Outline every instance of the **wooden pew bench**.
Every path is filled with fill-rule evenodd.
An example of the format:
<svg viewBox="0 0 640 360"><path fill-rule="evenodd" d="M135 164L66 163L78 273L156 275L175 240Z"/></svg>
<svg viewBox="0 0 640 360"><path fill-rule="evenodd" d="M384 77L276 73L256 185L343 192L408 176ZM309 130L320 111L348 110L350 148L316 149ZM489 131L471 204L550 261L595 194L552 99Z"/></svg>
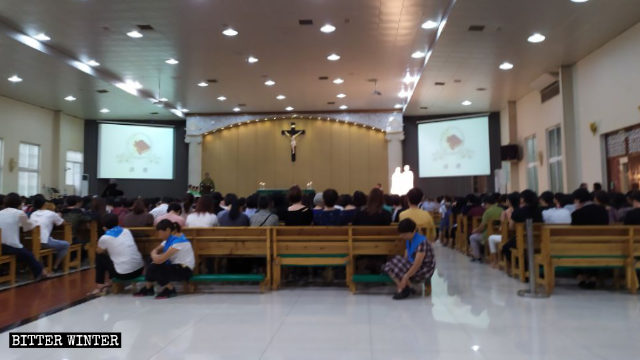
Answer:
<svg viewBox="0 0 640 360"><path fill-rule="evenodd" d="M16 259L14 255L3 255L1 247L0 248L0 266L8 265L8 271L7 275L0 276L0 283L9 282L11 286L15 284L16 276ZM0 244L2 239L1 228L0 230Z"/></svg>
<svg viewBox="0 0 640 360"><path fill-rule="evenodd" d="M82 244L72 244L72 231L71 224L65 222L64 224L53 229L50 236L55 239L67 241L70 244L68 252L63 260L63 272L67 274L72 266L76 269L80 269L82 265ZM73 260L71 259L73 256Z"/></svg>
<svg viewBox="0 0 640 360"><path fill-rule="evenodd" d="M516 243L515 247L511 249L511 276L518 278L522 282L526 282L530 272L526 269L527 245L526 223L515 223L515 229ZM543 225L542 223L533 223L533 230L534 252L539 254L540 250L541 232Z"/></svg>

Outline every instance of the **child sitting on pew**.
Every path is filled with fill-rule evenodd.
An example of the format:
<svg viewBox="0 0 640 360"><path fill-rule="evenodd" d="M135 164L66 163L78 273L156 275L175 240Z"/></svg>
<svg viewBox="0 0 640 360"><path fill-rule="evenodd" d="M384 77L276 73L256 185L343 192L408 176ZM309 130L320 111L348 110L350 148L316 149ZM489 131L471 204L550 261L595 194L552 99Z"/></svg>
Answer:
<svg viewBox="0 0 640 360"><path fill-rule="evenodd" d="M181 231L180 225L167 219L160 221L156 226L156 230L159 238L164 241L157 247L151 251L152 264L148 266L145 278L147 282L143 288L134 294L134 296L151 296L155 295L153 284L155 281L163 288L155 299L163 299L177 296L177 293L170 281L188 281L192 274L195 264L195 260L193 250L190 242Z"/></svg>

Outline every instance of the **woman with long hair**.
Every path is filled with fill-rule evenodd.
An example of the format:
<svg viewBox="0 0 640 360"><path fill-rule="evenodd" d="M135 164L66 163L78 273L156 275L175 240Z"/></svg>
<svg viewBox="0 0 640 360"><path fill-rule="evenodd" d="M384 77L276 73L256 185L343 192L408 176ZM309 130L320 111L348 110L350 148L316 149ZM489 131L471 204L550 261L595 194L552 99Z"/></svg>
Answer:
<svg viewBox="0 0 640 360"><path fill-rule="evenodd" d="M249 218L243 213L242 213L238 198L235 194L230 193L225 196L224 201L225 205L229 209L220 213L218 217L219 224L222 226L229 226L233 227L242 226L249 226L250 222Z"/></svg>
<svg viewBox="0 0 640 360"><path fill-rule="evenodd" d="M383 209L384 203L384 195L381 189L377 188L373 188L370 192L365 208L356 214L353 220L353 225L389 225L391 222L391 213Z"/></svg>
<svg viewBox="0 0 640 360"><path fill-rule="evenodd" d="M198 201L196 206L195 211L188 215L186 219L186 227L211 227L218 226L218 219L214 211L214 198L210 195L203 195Z"/></svg>

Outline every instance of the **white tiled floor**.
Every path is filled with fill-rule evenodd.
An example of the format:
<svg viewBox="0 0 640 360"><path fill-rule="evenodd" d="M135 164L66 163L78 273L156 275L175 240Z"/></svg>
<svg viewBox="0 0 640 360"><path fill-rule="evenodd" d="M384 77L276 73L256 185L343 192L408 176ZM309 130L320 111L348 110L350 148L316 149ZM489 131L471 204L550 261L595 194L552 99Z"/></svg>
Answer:
<svg viewBox="0 0 640 360"><path fill-rule="evenodd" d="M391 300L389 295L361 294L353 296L344 288L292 288L264 294L195 294L162 301L134 298L129 295L109 296L94 300L26 325L13 331L122 331L123 348L119 350L76 350L8 349L8 333L0 334L0 359L298 359L457 359L636 359L640 357L640 298L623 292L604 291L581 291L571 284L559 287L550 299L522 299L515 294L524 285L485 265L470 263L466 257L447 249L437 248L438 271L433 280L432 298L414 298L399 302Z"/></svg>

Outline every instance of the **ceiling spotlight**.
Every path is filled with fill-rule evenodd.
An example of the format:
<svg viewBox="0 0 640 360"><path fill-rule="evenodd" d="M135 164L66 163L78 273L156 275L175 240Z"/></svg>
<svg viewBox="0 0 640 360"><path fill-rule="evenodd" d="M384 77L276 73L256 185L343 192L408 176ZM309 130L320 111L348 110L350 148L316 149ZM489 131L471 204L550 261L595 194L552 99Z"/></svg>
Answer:
<svg viewBox="0 0 640 360"><path fill-rule="evenodd" d="M405 98L409 96L409 92L405 91L406 90L402 90L398 93L398 97L403 98Z"/></svg>
<svg viewBox="0 0 640 360"><path fill-rule="evenodd" d="M417 59L425 57L425 52L419 51L415 51L411 56L412 58Z"/></svg>
<svg viewBox="0 0 640 360"><path fill-rule="evenodd" d="M275 81L274 81L270 79L264 82L266 83L263 83L267 86L271 86L275 85Z"/></svg>
<svg viewBox="0 0 640 360"><path fill-rule="evenodd" d="M178 110L182 112L182 113L186 113L190 112L190 110L185 108L181 109Z"/></svg>
<svg viewBox="0 0 640 360"><path fill-rule="evenodd" d="M227 98L224 96L219 96L218 98L217 96L217 100L221 101L225 101Z"/></svg>
<svg viewBox="0 0 640 360"><path fill-rule="evenodd" d="M277 96L276 97L277 100L282 100L286 99L286 96L281 94Z"/></svg>
<svg viewBox="0 0 640 360"><path fill-rule="evenodd" d="M336 27L330 24L326 24L320 28L320 31L324 33L330 33L336 30Z"/></svg>
<svg viewBox="0 0 640 360"><path fill-rule="evenodd" d="M294 110L294 108L290 106L289 106L285 108L286 111L290 111Z"/></svg>
<svg viewBox="0 0 640 360"><path fill-rule="evenodd" d="M339 94L335 96L338 98L345 98L346 96L346 94L342 93Z"/></svg>
<svg viewBox="0 0 640 360"><path fill-rule="evenodd" d="M247 62L250 63L255 63L259 61L259 59L253 56L250 56L247 58Z"/></svg>
<svg viewBox="0 0 640 360"><path fill-rule="evenodd" d="M528 42L533 43L538 43L543 42L546 38L545 36L539 33L535 33L528 37Z"/></svg>
<svg viewBox="0 0 640 360"><path fill-rule="evenodd" d="M24 80L17 75L14 75L10 77L9 76L8 81L15 83L21 82Z"/></svg>
<svg viewBox="0 0 640 360"><path fill-rule="evenodd" d="M430 20L427 20L420 26L424 29L433 29L437 27L438 25L438 23L434 21Z"/></svg>
<svg viewBox="0 0 640 360"><path fill-rule="evenodd" d="M468 100L466 100L461 103L463 106L467 106L472 105L472 102Z"/></svg>
<svg viewBox="0 0 640 360"><path fill-rule="evenodd" d="M336 84L340 84L344 83L344 80L341 78L337 78L333 80L333 83Z"/></svg>
<svg viewBox="0 0 640 360"><path fill-rule="evenodd" d="M233 110L235 112L239 112L241 109L238 107L234 107Z"/></svg>
<svg viewBox="0 0 640 360"><path fill-rule="evenodd" d="M504 62L498 66L502 70L511 70L514 66L514 65L508 62Z"/></svg>
<svg viewBox="0 0 640 360"><path fill-rule="evenodd" d="M348 109L348 106L346 105L342 105L339 107L341 110L345 110Z"/></svg>
<svg viewBox="0 0 640 360"><path fill-rule="evenodd" d="M158 99L159 102L167 102L168 100L168 99L163 97L163 98Z"/></svg>
<svg viewBox="0 0 640 360"><path fill-rule="evenodd" d="M396 104L395 103L394 108L398 109L403 107L403 105L401 104Z"/></svg>
<svg viewBox="0 0 640 360"><path fill-rule="evenodd" d="M44 33L40 33L35 35L34 34L33 38L40 41L48 41L52 39Z"/></svg>
<svg viewBox="0 0 640 360"><path fill-rule="evenodd" d="M102 113L108 113L111 111L107 108L103 108L99 111Z"/></svg>
<svg viewBox="0 0 640 360"><path fill-rule="evenodd" d="M238 35L238 31L234 30L233 28L229 27L222 31L222 35L223 34L227 36L232 37Z"/></svg>
<svg viewBox="0 0 640 360"><path fill-rule="evenodd" d="M171 65L175 65L179 63L179 61L173 58L171 58L165 61L166 63Z"/></svg>
<svg viewBox="0 0 640 360"><path fill-rule="evenodd" d="M76 99L74 96L70 95L66 97L63 99L70 102L77 100Z"/></svg>
<svg viewBox="0 0 640 360"><path fill-rule="evenodd" d="M128 32L126 35L132 38L142 38L143 36L143 34L135 30Z"/></svg>
<svg viewBox="0 0 640 360"><path fill-rule="evenodd" d="M590 0L571 0L571 2L578 3L584 3Z"/></svg>
<svg viewBox="0 0 640 360"><path fill-rule="evenodd" d="M329 60L332 61L336 61L340 59L340 56L337 54L333 53L327 56L328 61Z"/></svg>
<svg viewBox="0 0 640 360"><path fill-rule="evenodd" d="M197 85L201 87L206 87L210 85L207 82L203 81L202 81L197 84Z"/></svg>
<svg viewBox="0 0 640 360"><path fill-rule="evenodd" d="M419 77L417 76L412 76L407 72L405 76L402 81L406 84L411 84L409 83L415 82L417 81Z"/></svg>
<svg viewBox="0 0 640 360"><path fill-rule="evenodd" d="M100 63L93 59L86 61L85 64L90 66L92 67L96 67L100 65Z"/></svg>

